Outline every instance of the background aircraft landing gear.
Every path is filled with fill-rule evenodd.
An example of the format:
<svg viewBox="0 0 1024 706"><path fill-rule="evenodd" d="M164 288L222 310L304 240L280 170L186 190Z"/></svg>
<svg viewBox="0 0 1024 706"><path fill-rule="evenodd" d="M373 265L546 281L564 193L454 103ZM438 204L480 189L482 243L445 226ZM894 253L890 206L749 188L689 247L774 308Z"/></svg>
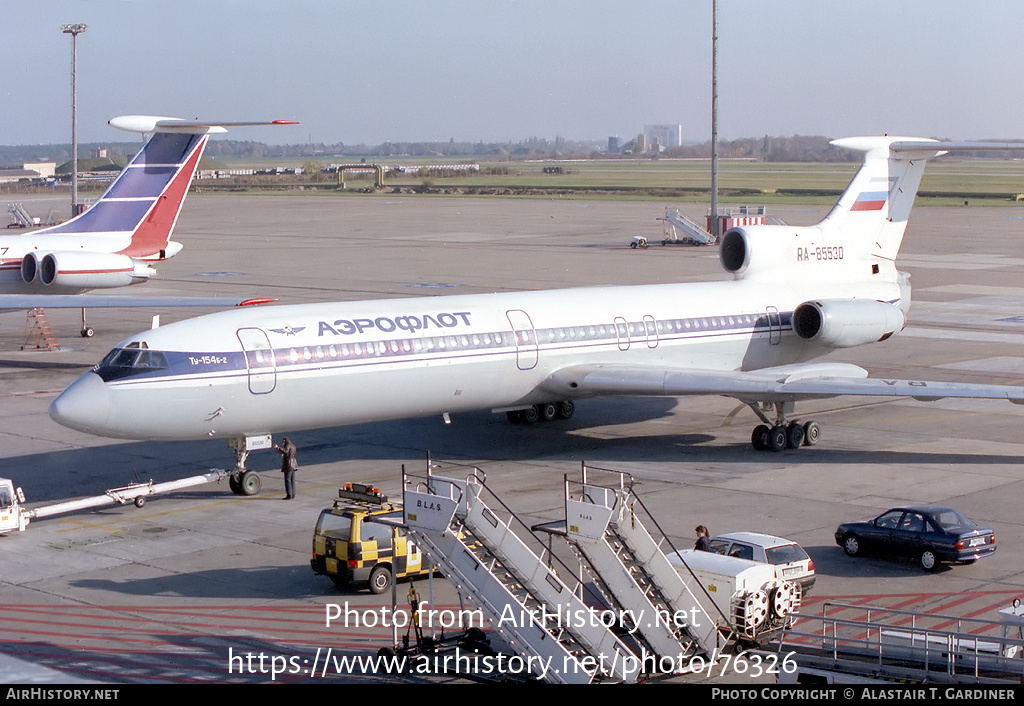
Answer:
<svg viewBox="0 0 1024 706"><path fill-rule="evenodd" d="M86 338L90 338L94 336L94 329L86 324L86 309L82 307L81 311L82 317L82 327L80 331L81 337Z"/></svg>

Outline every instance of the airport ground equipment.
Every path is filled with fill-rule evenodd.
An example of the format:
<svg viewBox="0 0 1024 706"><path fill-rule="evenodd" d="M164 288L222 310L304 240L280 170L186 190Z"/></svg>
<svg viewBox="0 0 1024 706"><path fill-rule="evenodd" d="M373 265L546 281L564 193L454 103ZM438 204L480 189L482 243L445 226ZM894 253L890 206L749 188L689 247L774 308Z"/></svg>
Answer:
<svg viewBox="0 0 1024 706"><path fill-rule="evenodd" d="M11 221L7 228L17 227L30 228L40 225L41 219L31 215L22 203L8 203L8 211L11 217Z"/></svg>
<svg viewBox="0 0 1024 706"><path fill-rule="evenodd" d="M702 226L677 209L666 209L664 217L657 219L664 222L664 235L660 245L712 245L718 243L718 237L712 234L716 218L709 212L706 220L707 226ZM735 209L728 209L718 214L718 233L725 233L731 228L739 226L762 225L769 223L783 223L776 217L767 218L765 206L741 206ZM649 247L652 243L644 236L634 236L630 244L632 249Z"/></svg>
<svg viewBox="0 0 1024 706"><path fill-rule="evenodd" d="M717 607L716 616L727 615L728 619L720 624L720 629L734 631L738 640L748 643L761 644L778 637L782 630L793 620L792 615L799 608L802 598L799 584L775 577L775 565L722 555L713 552L693 550L681 550L670 556L669 560L684 577L694 577Z"/></svg>
<svg viewBox="0 0 1024 706"><path fill-rule="evenodd" d="M40 350L54 351L60 349L59 343L50 325L44 308L38 307L28 310L26 317L25 340L21 347L22 351L32 348Z"/></svg>
<svg viewBox="0 0 1024 706"><path fill-rule="evenodd" d="M666 231L665 244L673 243L707 245L717 243L717 237L694 221L675 209L666 209L665 216Z"/></svg>
<svg viewBox="0 0 1024 706"><path fill-rule="evenodd" d="M717 238L706 229L676 209L666 209L664 218L657 219L664 221L665 226L663 239L657 244L664 245L709 245L717 242ZM641 248L646 249L653 243L645 236L633 236L629 247L633 249Z"/></svg>
<svg viewBox="0 0 1024 706"><path fill-rule="evenodd" d="M652 654L677 660L677 664L688 665L692 656L701 655L713 662L730 641L731 631L728 618L717 607L696 576L676 571L661 547L676 551L634 491L632 477L627 474L582 466L582 481L575 482L565 478L565 522L560 528L569 544L581 557L602 590L604 602L632 619L636 637L642 637L646 649ZM644 518L660 534L660 540L655 539L645 525ZM612 481L603 485L596 480L602 476ZM556 529L552 524L533 529Z"/></svg>
<svg viewBox="0 0 1024 706"><path fill-rule="evenodd" d="M949 684L1020 684L1024 677L1024 638L1020 631L1024 621L1018 600L1015 607L999 611L999 621L907 611L826 601L819 616L797 615L798 620L787 628L778 644L778 681L790 683L838 683L903 682Z"/></svg>
<svg viewBox="0 0 1024 706"><path fill-rule="evenodd" d="M594 612L581 600L583 584L568 567L555 561L545 550L535 553L523 538L542 544L486 486L484 473L477 468L470 468L464 480L433 475L436 464L428 467L426 475L403 474L404 526L468 602L478 607L510 647L523 658L549 666L543 678L555 683L589 683L606 679L622 682L635 682L640 675L640 662L624 642L603 624L590 619ZM559 565L557 572L548 562Z"/></svg>
<svg viewBox="0 0 1024 706"><path fill-rule="evenodd" d="M126 486L107 490L104 495L93 496L30 509L24 507L24 494L21 488L15 488L10 480L0 478L0 534L15 530L23 531L32 519L39 519L96 507L110 505L131 503L140 508L145 505L147 497L223 480L231 477L231 472L219 469L212 469L207 473L173 481L155 483L151 480L143 483L132 483Z"/></svg>
<svg viewBox="0 0 1024 706"><path fill-rule="evenodd" d="M505 683L535 681L528 675L510 675L497 670L473 670L472 666L482 656L493 662L498 653L492 648L488 634L478 627L472 626L463 629L438 633L434 624L426 631L418 617L421 604L415 583L411 583L408 592L410 620L403 635L399 638L397 624L393 621L393 646L380 648L377 653L378 657L388 658L397 656L409 661L421 660L428 667L436 665L438 674L446 674L484 683L495 682ZM430 579L430 605L433 605L433 575ZM393 597L392 612L396 610L396 591L392 588ZM384 524L392 524L386 520Z"/></svg>
<svg viewBox="0 0 1024 706"><path fill-rule="evenodd" d="M22 506L25 500L24 493L20 487L15 487L10 479L0 478L0 534L5 534L14 530L22 531L27 527L29 520Z"/></svg>
<svg viewBox="0 0 1024 706"><path fill-rule="evenodd" d="M430 565L424 562L422 553L413 541L403 534L403 530L394 526L375 521L394 514L401 514L402 504L393 503L378 489L368 484L348 483L338 490L338 497L331 508L324 509L320 514L314 532L310 564L314 573L327 576L339 587L369 588L372 593L381 594L388 590L396 579L414 578L431 574Z"/></svg>

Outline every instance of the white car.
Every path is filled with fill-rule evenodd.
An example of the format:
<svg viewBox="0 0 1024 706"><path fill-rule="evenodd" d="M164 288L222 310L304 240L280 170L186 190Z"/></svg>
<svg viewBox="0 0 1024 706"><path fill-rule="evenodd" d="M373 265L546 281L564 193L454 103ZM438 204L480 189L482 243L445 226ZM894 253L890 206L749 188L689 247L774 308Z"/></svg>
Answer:
<svg viewBox="0 0 1024 706"><path fill-rule="evenodd" d="M804 595L808 594L815 582L815 569L813 561L802 547L790 540L770 535L748 532L736 532L716 536L709 540L709 550L716 553L775 565L777 578L799 584Z"/></svg>

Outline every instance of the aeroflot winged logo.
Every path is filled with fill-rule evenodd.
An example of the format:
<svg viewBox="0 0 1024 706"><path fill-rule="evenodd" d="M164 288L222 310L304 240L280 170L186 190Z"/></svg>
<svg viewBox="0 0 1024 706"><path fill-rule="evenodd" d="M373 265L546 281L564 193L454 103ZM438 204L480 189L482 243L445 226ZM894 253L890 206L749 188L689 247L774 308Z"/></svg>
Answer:
<svg viewBox="0 0 1024 706"><path fill-rule="evenodd" d="M398 330L413 332L434 328L439 330L455 328L461 325L470 325L469 318L473 312L464 311L460 312L446 312L435 314L427 314L422 316L410 315L391 317L340 319L331 323L319 321L319 337L326 334L341 335L361 334L370 329L375 329L386 334Z"/></svg>
<svg viewBox="0 0 1024 706"><path fill-rule="evenodd" d="M296 327L294 328L289 325L286 325L282 328L274 329L270 329L270 331L280 334L289 336L293 336L305 329L305 327Z"/></svg>

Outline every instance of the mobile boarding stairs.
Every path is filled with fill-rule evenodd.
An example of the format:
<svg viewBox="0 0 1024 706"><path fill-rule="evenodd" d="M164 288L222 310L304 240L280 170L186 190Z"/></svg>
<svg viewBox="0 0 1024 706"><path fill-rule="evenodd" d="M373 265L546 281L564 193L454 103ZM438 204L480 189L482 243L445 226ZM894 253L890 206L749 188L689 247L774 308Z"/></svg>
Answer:
<svg viewBox="0 0 1024 706"><path fill-rule="evenodd" d="M709 616L702 605L713 606L711 599L698 600L693 591L704 591L696 579L684 582L633 510L637 500L621 475L617 488L601 487L588 482L585 471L582 483L565 482L566 521L561 532L602 588L604 601L622 620L622 637L594 617L595 613L583 600L584 583L486 487L484 472L472 467L464 480L435 475L433 470L450 468L433 463L424 475L407 474L403 467L404 527L464 598L481 611L514 652L549 665L546 678L557 683L635 682L650 674L684 672L695 658L703 665L714 660L730 642L731 632L718 629L731 623L725 615ZM688 616L683 625L669 616Z"/></svg>

